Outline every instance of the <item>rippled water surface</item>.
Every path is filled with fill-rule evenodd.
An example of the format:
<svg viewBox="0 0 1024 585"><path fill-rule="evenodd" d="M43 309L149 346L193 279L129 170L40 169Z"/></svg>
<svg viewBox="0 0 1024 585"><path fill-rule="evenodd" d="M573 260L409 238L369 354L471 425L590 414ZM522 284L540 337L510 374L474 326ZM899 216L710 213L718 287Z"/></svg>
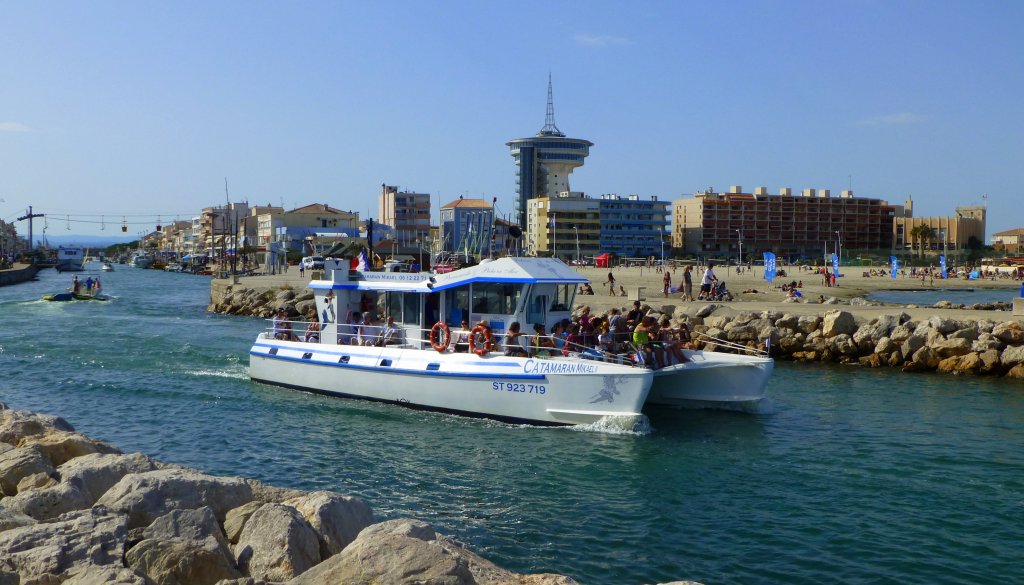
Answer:
<svg viewBox="0 0 1024 585"><path fill-rule="evenodd" d="M1011 302L1020 295L1020 287L1015 288L983 289L943 289L939 288L932 290L884 290L873 292L868 295L869 299L888 303L913 304L928 306L940 301L947 300L953 303L970 305L976 303Z"/></svg>
<svg viewBox="0 0 1024 585"><path fill-rule="evenodd" d="M487 557L516 571L557 571L591 584L651 583L686 578L711 583L1005 583L1020 580L1024 566L1024 385L998 380L903 374L891 371L779 364L769 389L775 408L768 414L651 410L649 434L630 434L596 428L533 428L410 410L394 406L322 397L252 383L246 378L247 350L262 323L254 319L208 315L209 279L119 267L102 277L112 302L47 303L35 299L65 287L70 277L45 270L37 282L0 288L0 398L11 406L62 415L81 431L134 451L219 474L248 476L303 489L328 489L368 498L380 518L413 516L465 541Z"/></svg>

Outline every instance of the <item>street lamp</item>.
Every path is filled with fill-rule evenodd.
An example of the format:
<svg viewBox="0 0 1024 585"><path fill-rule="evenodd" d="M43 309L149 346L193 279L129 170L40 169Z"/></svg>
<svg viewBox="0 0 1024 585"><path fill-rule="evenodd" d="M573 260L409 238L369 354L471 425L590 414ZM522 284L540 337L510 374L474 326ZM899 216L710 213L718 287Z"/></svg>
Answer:
<svg viewBox="0 0 1024 585"><path fill-rule="evenodd" d="M575 233L576 245L576 262L578 266L580 263L580 248L578 230L578 225L574 224L573 229Z"/></svg>
<svg viewBox="0 0 1024 585"><path fill-rule="evenodd" d="M739 239L738 246L738 266L742 264L742 248L743 242L742 231L739 229L735 230L738 234Z"/></svg>

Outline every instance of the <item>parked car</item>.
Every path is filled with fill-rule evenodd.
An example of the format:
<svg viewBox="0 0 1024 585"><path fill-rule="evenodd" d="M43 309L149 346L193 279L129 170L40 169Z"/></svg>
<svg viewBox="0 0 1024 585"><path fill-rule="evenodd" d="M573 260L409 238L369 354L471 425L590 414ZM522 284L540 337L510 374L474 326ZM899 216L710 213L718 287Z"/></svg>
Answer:
<svg viewBox="0 0 1024 585"><path fill-rule="evenodd" d="M301 262L302 267L306 270L320 270L324 269L324 258L321 256L307 256L302 259Z"/></svg>

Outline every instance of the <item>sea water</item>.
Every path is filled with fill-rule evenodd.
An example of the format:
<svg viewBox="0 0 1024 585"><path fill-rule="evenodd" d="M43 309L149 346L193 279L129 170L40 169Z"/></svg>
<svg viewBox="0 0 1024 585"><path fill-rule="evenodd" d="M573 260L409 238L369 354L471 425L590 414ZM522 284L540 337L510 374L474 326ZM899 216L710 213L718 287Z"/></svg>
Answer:
<svg viewBox="0 0 1024 585"><path fill-rule="evenodd" d="M1012 286L1007 288L955 289L944 289L940 288L915 290L881 290L870 293L867 298L871 300L889 303L904 304L915 304L925 306L930 306L940 301L946 300L952 303L969 305L979 303L1012 302L1014 298L1018 296L1018 289ZM1009 317L1008 314L994 313L993 318L997 319L1001 315Z"/></svg>
<svg viewBox="0 0 1024 585"><path fill-rule="evenodd" d="M705 411L649 410L647 425L634 430L613 423L566 428L520 426L309 394L249 382L246 375L248 348L264 321L208 314L209 278L116 266L117 271L100 275L111 302L48 303L37 299L68 286L71 275L44 270L35 282L0 288L0 399L12 407L62 415L80 431L120 447L215 474L254 477L276 485L331 490L368 499L379 519L414 516L465 542L485 557L518 572L561 572L589 584L635 584L694 578L707 584L930 583L1016 583L1024 573L1024 388L1020 382L846 367L779 363L768 388L774 407L764 414Z"/></svg>

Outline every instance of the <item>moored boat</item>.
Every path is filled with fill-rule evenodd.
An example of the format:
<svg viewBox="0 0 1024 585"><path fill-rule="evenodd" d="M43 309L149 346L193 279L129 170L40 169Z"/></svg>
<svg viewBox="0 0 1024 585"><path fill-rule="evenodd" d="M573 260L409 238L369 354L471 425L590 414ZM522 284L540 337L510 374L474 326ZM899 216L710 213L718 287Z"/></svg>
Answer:
<svg viewBox="0 0 1024 585"><path fill-rule="evenodd" d="M84 256L83 249L79 247L69 246L60 246L57 251L57 261L56 268L58 272L68 271L72 272L83 271L83 266Z"/></svg>
<svg viewBox="0 0 1024 585"><path fill-rule="evenodd" d="M575 353L524 357L497 352L496 338L504 336L513 323L551 325L569 318L576 286L587 280L558 260L538 258L505 258L442 274L349 271L347 262L329 258L324 269L330 280L311 281L321 326L317 341L295 341L280 316L272 330L259 334L250 352L249 376L254 380L316 393L361 398L469 415L540 424L582 424L616 416L638 421L654 375L650 369ZM466 334L465 351L454 351L451 329L465 323L479 324ZM385 325L363 324L349 316L380 311L393 321Z"/></svg>

